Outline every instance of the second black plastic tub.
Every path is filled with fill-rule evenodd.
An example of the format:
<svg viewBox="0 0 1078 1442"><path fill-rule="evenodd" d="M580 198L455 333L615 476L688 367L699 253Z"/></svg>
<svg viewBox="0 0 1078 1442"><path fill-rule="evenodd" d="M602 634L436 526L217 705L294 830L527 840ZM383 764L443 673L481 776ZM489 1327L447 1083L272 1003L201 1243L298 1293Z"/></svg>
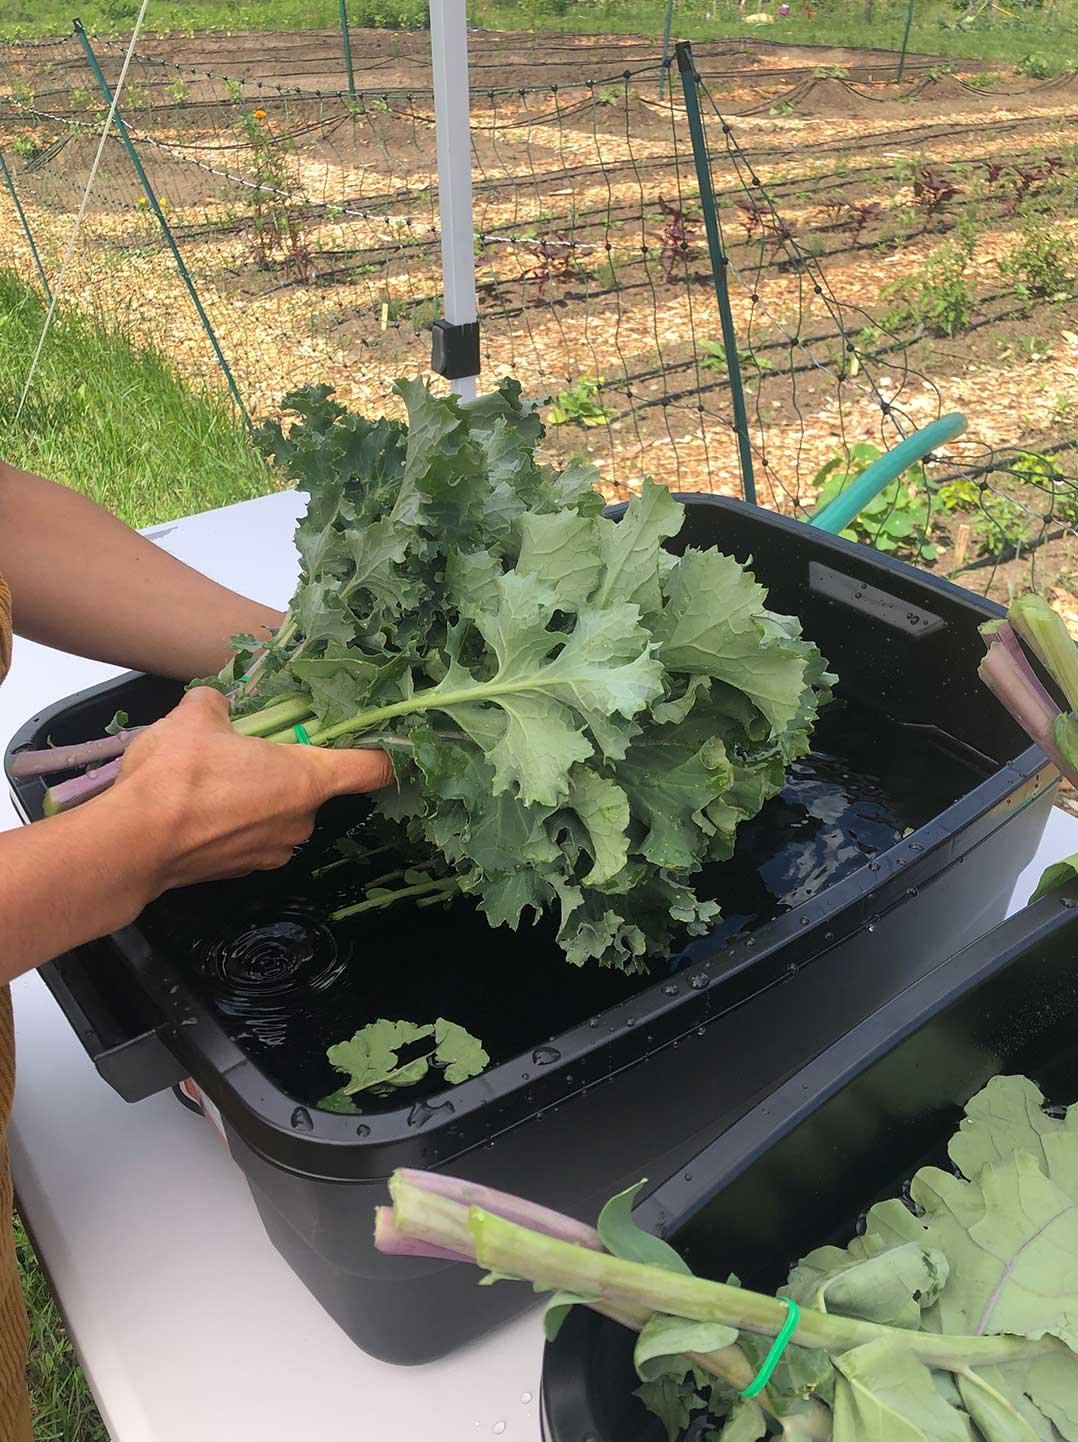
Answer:
<svg viewBox="0 0 1078 1442"><path fill-rule="evenodd" d="M431 1360L489 1329L527 1302L519 1288L477 1289L463 1270L427 1260L380 1257L371 1246L371 1216L394 1166L440 1167L587 1216L608 1194L640 1176L667 1177L786 1077L918 976L1003 917L1016 874L1033 856L1048 814L1054 773L978 681L979 623L996 609L964 590L790 520L728 500L689 497L682 543L719 547L752 564L775 610L797 614L840 678L838 701L821 716L813 755L792 769L786 791L740 832L736 857L701 880L724 908L724 925L642 979L565 964L547 927L497 932L464 904L447 913L398 909L361 929L324 926L348 873L316 875L336 834L361 820L354 808L326 811L313 845L284 872L165 896L123 933L54 962L43 974L105 1077L131 1101L189 1077L212 1105L273 1242L345 1331L366 1351L395 1363ZM446 1091L415 1089L349 1117L318 1110L317 1099L337 1086L324 1048L379 1016L424 1021L443 1014L481 1036L494 1062L485 1075ZM154 719L175 700L177 689L150 677L127 677L50 709L23 728L12 747L92 737L122 708L135 724ZM13 788L25 817L40 815L43 786L36 780Z"/></svg>
<svg viewBox="0 0 1078 1442"><path fill-rule="evenodd" d="M634 1214L644 1228L668 1238L698 1275L724 1279L734 1272L746 1286L771 1293L785 1281L793 1262L820 1244L847 1245L862 1215L876 1200L897 1196L921 1165L943 1161L943 1147L958 1128L964 1105L995 1074L1026 1074L1038 1084L1050 1105L1070 1105L1078 1096L1078 883L1018 914L908 989L778 1088L651 1196ZM546 1349L542 1391L544 1442L666 1442L665 1430L636 1399L631 1333L579 1308L570 1315L556 1343Z"/></svg>

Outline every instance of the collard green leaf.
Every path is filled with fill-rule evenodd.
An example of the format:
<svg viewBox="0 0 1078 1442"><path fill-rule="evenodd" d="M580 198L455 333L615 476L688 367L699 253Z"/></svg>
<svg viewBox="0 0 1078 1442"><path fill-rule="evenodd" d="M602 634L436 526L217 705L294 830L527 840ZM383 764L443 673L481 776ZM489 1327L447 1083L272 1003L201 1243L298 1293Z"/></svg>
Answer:
<svg viewBox="0 0 1078 1442"><path fill-rule="evenodd" d="M456 1023L439 1017L435 1023L419 1026L410 1022L381 1019L359 1030L347 1041L336 1044L327 1050L327 1057L333 1067L349 1077L344 1085L318 1104L326 1110L350 1111L346 1101L357 1093L368 1090L382 1094L418 1083L428 1075L432 1061L444 1068L445 1080L455 1085L483 1071L489 1063L489 1058L480 1041ZM402 1062L400 1052L415 1043L428 1043L416 1056ZM375 888L368 890L368 895L378 894Z"/></svg>
<svg viewBox="0 0 1078 1442"><path fill-rule="evenodd" d="M351 1094L386 1084L398 1069L398 1052L407 1045L433 1035L434 1029L431 1025L419 1026L407 1021L393 1021L382 1019L360 1029L347 1041L336 1044L328 1049L327 1056L332 1066L349 1077L342 1091Z"/></svg>
<svg viewBox="0 0 1078 1442"><path fill-rule="evenodd" d="M934 1305L949 1276L947 1257L939 1250L923 1248L911 1242L859 1260L843 1249L828 1246L808 1254L793 1271L783 1292L804 1307L916 1330L922 1325L922 1310Z"/></svg>
<svg viewBox="0 0 1078 1442"><path fill-rule="evenodd" d="M644 1263L691 1276L689 1268L672 1246L639 1227L633 1219L632 1210L635 1199L646 1183L645 1179L617 1194L607 1202L601 1211L596 1225L601 1240L608 1251L621 1259Z"/></svg>
<svg viewBox="0 0 1078 1442"><path fill-rule="evenodd" d="M661 601L659 581L659 549L663 541L677 535L685 518L683 508L666 489L646 478L640 495L632 501L619 525L601 527L599 547L603 568L594 603L601 608L631 605L644 617L658 612Z"/></svg>
<svg viewBox="0 0 1078 1442"><path fill-rule="evenodd" d="M767 1426L765 1414L755 1401L743 1399L736 1403L721 1431L721 1442L760 1442L767 1434Z"/></svg>
<svg viewBox="0 0 1078 1442"><path fill-rule="evenodd" d="M635 1394L644 1404L664 1425L669 1442L677 1442L691 1421L693 1414L704 1407L705 1400L693 1375L680 1379L667 1372L655 1379L642 1383Z"/></svg>
<svg viewBox="0 0 1078 1442"><path fill-rule="evenodd" d="M834 1414L834 1442L974 1442L967 1418L940 1398L929 1370L898 1343L875 1341L846 1352L834 1360L839 1374L836 1384Z"/></svg>
<svg viewBox="0 0 1078 1442"><path fill-rule="evenodd" d="M489 1056L478 1039L461 1026L443 1018L437 1018L433 1030L437 1048L434 1055L435 1062L444 1068L445 1080L455 1085L481 1073L489 1064Z"/></svg>
<svg viewBox="0 0 1078 1442"><path fill-rule="evenodd" d="M683 1355L687 1352L708 1353L732 1346L739 1336L736 1329L716 1323L701 1322L655 1312L638 1335L634 1353L634 1365L641 1381L649 1381L668 1373L681 1379L693 1364Z"/></svg>
<svg viewBox="0 0 1078 1442"><path fill-rule="evenodd" d="M629 803L624 791L612 781L585 767L577 767L571 774L570 789L566 804L578 816L586 831L593 862L592 868L583 879L585 885L598 886L613 879L624 868L628 855Z"/></svg>
<svg viewBox="0 0 1078 1442"><path fill-rule="evenodd" d="M543 1322L544 1334L548 1342L555 1342L571 1310L578 1305L587 1305L599 1299L595 1296L561 1291L552 1294L546 1304L543 1314Z"/></svg>
<svg viewBox="0 0 1078 1442"><path fill-rule="evenodd" d="M774 726L782 729L797 717L805 687L806 657L784 642L782 634L766 630L761 620L764 591L733 559L715 550L705 552L689 549L672 572L666 584L668 599L656 631L661 643L660 658L670 671L713 676L742 691Z"/></svg>
<svg viewBox="0 0 1078 1442"><path fill-rule="evenodd" d="M982 1373L971 1371L966 1376L958 1375L956 1382L962 1403L974 1423L983 1442L1052 1442L1053 1430L1043 1415L1035 1412L1024 1398L1017 1399L1026 1403L1025 1407L1019 1406Z"/></svg>
<svg viewBox="0 0 1078 1442"><path fill-rule="evenodd" d="M1045 1113L1045 1099L1039 1088L1027 1078L1019 1076L996 1076L968 1102L958 1131L947 1147L950 1158L969 1180L977 1180L986 1165L1007 1159L1017 1152L1029 1153L1042 1171L1073 1197L1078 1198L1078 1107L1072 1107L1062 1119Z"/></svg>
<svg viewBox="0 0 1078 1442"><path fill-rule="evenodd" d="M1037 1338L1052 1333L1072 1347L1078 1338L1078 1204L1042 1171L1031 1155L1020 1152L984 1168L977 1183L964 1181L933 1167L923 1168L911 1185L911 1198L924 1215L915 1216L899 1201L881 1203L869 1212L866 1234L886 1242L913 1241L942 1251L947 1257L951 1274L941 1293L937 1310L941 1330L964 1336L1007 1332Z"/></svg>
<svg viewBox="0 0 1078 1442"><path fill-rule="evenodd" d="M551 514L525 513L519 520L520 551L515 570L519 575L535 577L553 589L559 609L573 611L586 601L595 587L602 569L599 551L599 525L593 518L582 517L574 511L566 510Z"/></svg>
<svg viewBox="0 0 1078 1442"><path fill-rule="evenodd" d="M1029 900L1030 905L1047 895L1061 888L1078 876L1078 853L1062 861L1054 863L1046 868Z"/></svg>

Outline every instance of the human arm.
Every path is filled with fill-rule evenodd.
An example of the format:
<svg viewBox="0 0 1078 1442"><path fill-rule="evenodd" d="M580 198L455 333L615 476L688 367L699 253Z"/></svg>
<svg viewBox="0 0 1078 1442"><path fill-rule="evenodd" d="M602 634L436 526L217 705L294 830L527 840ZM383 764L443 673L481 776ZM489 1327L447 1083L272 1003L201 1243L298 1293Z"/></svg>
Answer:
<svg viewBox="0 0 1078 1442"><path fill-rule="evenodd" d="M14 597L15 633L46 645L108 663L184 680L216 673L227 660L231 635L254 634L263 640L280 624L282 614L218 585L135 532L94 502L70 489L0 462L0 569Z"/></svg>
<svg viewBox="0 0 1078 1442"><path fill-rule="evenodd" d="M391 767L383 751L286 747L236 735L230 727L226 699L206 687L189 693L175 710L132 743L117 782L109 792L73 811L0 836L0 985L68 949L129 924L154 897L173 887L282 866L312 831L318 807L334 796L377 789L391 781Z"/></svg>

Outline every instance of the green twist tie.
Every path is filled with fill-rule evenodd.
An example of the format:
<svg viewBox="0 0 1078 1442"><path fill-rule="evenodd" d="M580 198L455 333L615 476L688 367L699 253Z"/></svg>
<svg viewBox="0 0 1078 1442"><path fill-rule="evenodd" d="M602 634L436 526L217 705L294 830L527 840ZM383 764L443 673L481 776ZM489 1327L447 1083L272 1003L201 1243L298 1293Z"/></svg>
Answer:
<svg viewBox="0 0 1078 1442"><path fill-rule="evenodd" d="M303 725L297 723L293 728L296 741L300 744L308 746L312 744L308 733Z"/></svg>
<svg viewBox="0 0 1078 1442"><path fill-rule="evenodd" d="M800 1308L792 1299L784 1299L788 1310L788 1315L785 1323L777 1335L771 1348L752 1382L739 1395L748 1399L755 1398L766 1387L783 1355L790 1340L799 1323L800 1317Z"/></svg>

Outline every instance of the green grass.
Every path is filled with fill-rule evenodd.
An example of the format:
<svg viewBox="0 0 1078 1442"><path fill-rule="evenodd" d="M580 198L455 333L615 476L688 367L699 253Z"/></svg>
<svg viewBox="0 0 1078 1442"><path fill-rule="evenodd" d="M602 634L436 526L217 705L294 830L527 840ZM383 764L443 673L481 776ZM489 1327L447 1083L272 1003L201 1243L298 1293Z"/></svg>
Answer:
<svg viewBox="0 0 1078 1442"><path fill-rule="evenodd" d="M56 1305L21 1221L17 1216L15 1222L16 1247L30 1321L28 1377L33 1410L35 1442L108 1442L108 1435L99 1415L86 1381L76 1360Z"/></svg>
<svg viewBox="0 0 1078 1442"><path fill-rule="evenodd" d="M963 9L951 0L916 0L910 47L914 52L1019 64L1029 55L1039 56L1053 72L1078 66L1078 7L1075 0L1059 0L1046 20L1041 4L1015 2L1013 22L996 16L967 30L957 26ZM674 29L676 38L706 39L737 35L801 43L899 48L906 15L906 0L874 0L872 22L865 21L865 0L814 0L815 19L808 21L802 13L803 0L791 0L793 15L757 30L743 24L733 0L675 0ZM469 0L470 23L494 29L559 30L575 33L634 33L660 38L665 8L661 0ZM339 23L336 0L162 0L154 0L149 11L149 27L157 31L244 30L332 27ZM59 35L70 30L70 0L4 0L0 37ZM351 26L414 27L425 23L426 0L347 0ZM110 34L129 29L138 10L137 0L86 0L79 10L86 27ZM775 12L778 0L760 0L760 7Z"/></svg>
<svg viewBox="0 0 1078 1442"><path fill-rule="evenodd" d="M271 488L269 473L247 441L245 432L229 404L215 393L196 393L175 374L166 358L151 350L137 350L108 324L58 309L21 419L14 419L46 310L39 294L8 271L0 271L0 454L11 463L65 483L94 498L130 524L143 526L252 497Z"/></svg>

